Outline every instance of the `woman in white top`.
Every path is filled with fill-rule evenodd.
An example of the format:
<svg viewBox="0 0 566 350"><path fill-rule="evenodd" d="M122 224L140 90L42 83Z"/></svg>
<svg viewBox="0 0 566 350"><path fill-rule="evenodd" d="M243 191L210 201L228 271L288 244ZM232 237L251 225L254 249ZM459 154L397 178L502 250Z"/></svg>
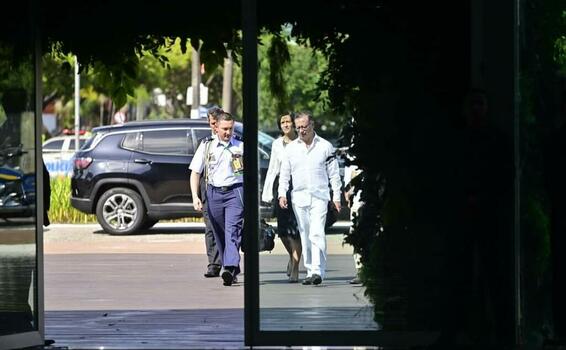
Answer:
<svg viewBox="0 0 566 350"><path fill-rule="evenodd" d="M277 218L277 232L289 255L289 262L287 266L287 274L289 277L289 282L294 283L298 282L299 266L302 250L299 232L296 219L291 204L291 182L287 194L287 200L289 204L287 209L281 208L278 204L278 198L277 194L279 174L281 166L282 154L287 144L297 137L294 127L294 113L288 113L280 117L278 121L278 127L282 135L273 142L270 158L270 161L262 193L262 202L273 203L274 213Z"/></svg>

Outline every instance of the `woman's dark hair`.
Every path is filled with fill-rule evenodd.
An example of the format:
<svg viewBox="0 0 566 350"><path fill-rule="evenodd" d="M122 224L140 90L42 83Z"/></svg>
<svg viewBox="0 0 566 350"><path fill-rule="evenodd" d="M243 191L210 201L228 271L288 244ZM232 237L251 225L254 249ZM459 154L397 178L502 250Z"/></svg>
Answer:
<svg viewBox="0 0 566 350"><path fill-rule="evenodd" d="M290 116L291 120L291 121L294 125L294 122L296 114L293 112L290 112L282 114L278 117L277 123L277 126L282 135L283 135L283 132L281 126L281 118L285 116Z"/></svg>

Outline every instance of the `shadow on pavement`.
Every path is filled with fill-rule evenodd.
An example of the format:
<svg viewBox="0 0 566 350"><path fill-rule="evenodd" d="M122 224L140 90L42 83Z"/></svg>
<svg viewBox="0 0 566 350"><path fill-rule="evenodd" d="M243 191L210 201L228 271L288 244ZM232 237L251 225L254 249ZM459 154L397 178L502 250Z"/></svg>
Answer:
<svg viewBox="0 0 566 350"><path fill-rule="evenodd" d="M168 235L183 234L200 234L204 233L204 227L184 227L178 226L180 227L157 227L137 232L136 233L127 235L128 236L140 236L162 234ZM112 235L106 232L102 230L93 231L93 234Z"/></svg>

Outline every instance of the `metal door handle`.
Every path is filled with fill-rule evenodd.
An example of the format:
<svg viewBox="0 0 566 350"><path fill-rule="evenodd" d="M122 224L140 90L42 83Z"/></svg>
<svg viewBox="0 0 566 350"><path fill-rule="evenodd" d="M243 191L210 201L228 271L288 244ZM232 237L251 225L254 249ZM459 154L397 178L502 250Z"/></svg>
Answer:
<svg viewBox="0 0 566 350"><path fill-rule="evenodd" d="M135 158L134 163L145 164L152 164L152 161L151 160L143 159L136 159Z"/></svg>

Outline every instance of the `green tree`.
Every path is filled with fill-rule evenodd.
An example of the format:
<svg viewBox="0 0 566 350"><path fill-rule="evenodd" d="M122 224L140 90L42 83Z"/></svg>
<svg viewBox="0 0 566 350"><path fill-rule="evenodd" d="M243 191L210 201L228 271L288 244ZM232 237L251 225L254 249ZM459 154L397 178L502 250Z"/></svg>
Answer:
<svg viewBox="0 0 566 350"><path fill-rule="evenodd" d="M258 74L259 128L263 130L277 130L277 119L283 112L307 110L313 113L319 123L319 131L336 136L340 131L341 127L339 115L330 110L327 92L319 90L320 77L327 68L328 62L322 52L315 50L309 46L308 42L299 43L296 39L289 36L288 25L282 30L275 33L264 32L258 39L258 57L259 69ZM237 107L236 114L241 115L242 87L242 78L240 66L235 66L234 81L235 98Z"/></svg>
<svg viewBox="0 0 566 350"><path fill-rule="evenodd" d="M322 53L309 47L308 42L298 43L294 37L284 37L279 42L278 35L265 34L260 37L260 42L268 44L258 45L259 71L259 108L258 112L260 124L260 128L276 129L276 121L281 114L290 111L297 111L306 110L312 112L320 124L318 129L330 133L338 134L340 130L337 122L339 117L328 109L327 95L319 91L318 86L320 77L327 68L328 62ZM280 75L276 83L272 82L274 73ZM286 54L288 54L288 60L275 61ZM273 48L284 44L282 48L275 49ZM282 88L277 88L278 83Z"/></svg>
<svg viewBox="0 0 566 350"><path fill-rule="evenodd" d="M137 56L136 64L129 68L135 71L130 74L137 77L128 83L133 86L133 90L127 101L130 105L148 109L146 118L157 119L179 117L185 117L189 115L190 109L185 102L187 88L190 84L190 53L192 47L184 47L180 38L164 40L163 46L156 48L155 52L141 51ZM60 45L54 45L51 52L44 55L42 62L43 82L46 102L57 98L56 111L60 117L60 124L64 127L71 128L74 122L73 108L74 102L74 80L73 55L61 52ZM109 96L115 96L116 91L107 86L112 84L105 72L107 67L97 61L93 66L81 71L81 117L84 125L95 126L101 123L100 108L106 108L110 101ZM205 61L205 72L203 76L203 81L209 88L209 102L213 104L221 104L222 70L215 66L208 68ZM152 103L153 92L157 87L164 94L169 102L166 107L160 107ZM115 110L121 106L114 106Z"/></svg>

